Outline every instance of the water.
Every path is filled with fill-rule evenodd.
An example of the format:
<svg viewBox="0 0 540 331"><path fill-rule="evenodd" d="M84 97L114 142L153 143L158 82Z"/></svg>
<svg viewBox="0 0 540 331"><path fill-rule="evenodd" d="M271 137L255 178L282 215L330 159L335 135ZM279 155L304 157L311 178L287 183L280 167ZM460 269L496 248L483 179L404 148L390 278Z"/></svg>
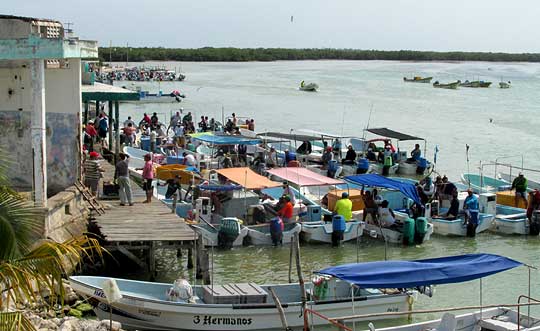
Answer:
<svg viewBox="0 0 540 331"><path fill-rule="evenodd" d="M306 61L301 62L243 63L165 63L169 68L180 67L188 75L185 82L139 83L153 92L160 88L166 93L176 88L187 95L181 106L199 116L204 115L221 119L222 106L226 116L233 112L256 120L256 131L269 130L287 132L291 129L307 128L353 136L362 136L373 107L369 127L385 127L426 138L428 143L428 157L432 159L434 146L439 145L437 169L456 181L464 171L478 172L479 163L505 156L514 156L503 161L519 164L523 154L525 167L540 169L537 131L540 123L539 111L540 65L519 63L441 63L326 61ZM390 244L387 251L388 259L414 259L477 252L501 254L532 265L538 265L540 238L506 237L484 232L475 239L434 237L422 246L404 248ZM214 251L214 282L244 282L271 283L288 281L289 248L249 247L223 251ZM356 243L349 243L338 249L327 246L302 246L302 267L306 278L314 271L327 266L358 261L384 260L385 245L364 238L357 249ZM527 293L527 268L522 267L483 279L483 303L515 303L518 295ZM434 299L421 296L415 307L419 309L479 304L479 280L467 283L438 286ZM492 88L451 90L435 89L428 84L403 83L402 76L433 76L441 82L479 78L493 82ZM123 117L141 118L143 112L157 112L169 116L179 105L150 105L138 106L123 104L120 109ZM159 279L169 281L187 272L173 263L163 262ZM301 92L296 89L301 80L319 83L320 91L316 93ZM532 271L532 297L540 297L539 273ZM512 87L506 90L498 89L500 79L512 81ZM470 145L470 162L467 166L465 148L466 144ZM433 319L436 315L419 315L415 320ZM412 149L412 143L403 142L400 147Z"/></svg>

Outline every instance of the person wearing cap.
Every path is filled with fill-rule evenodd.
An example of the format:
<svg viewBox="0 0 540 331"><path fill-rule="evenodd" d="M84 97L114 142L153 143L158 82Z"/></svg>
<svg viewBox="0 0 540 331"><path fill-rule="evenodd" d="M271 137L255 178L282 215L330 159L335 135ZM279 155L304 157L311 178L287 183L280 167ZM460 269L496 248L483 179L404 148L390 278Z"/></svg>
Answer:
<svg viewBox="0 0 540 331"><path fill-rule="evenodd" d="M466 190L468 194L463 203L463 208L465 212L465 224L472 222L476 226L478 222L479 206L478 198L474 195L472 190L470 188Z"/></svg>
<svg viewBox="0 0 540 331"><path fill-rule="evenodd" d="M332 147L328 146L323 153L321 158L323 165L323 169L325 169L327 168L329 163L333 160L334 156L332 152Z"/></svg>
<svg viewBox="0 0 540 331"><path fill-rule="evenodd" d="M294 190L290 186L288 182L286 181L284 181L282 186L283 188L282 196L288 196L290 197L290 201L293 206L296 204L296 199Z"/></svg>
<svg viewBox="0 0 540 331"><path fill-rule="evenodd" d="M119 188L120 206L124 206L128 203L130 207L133 205L132 198L132 192L130 179L129 174L128 163L129 155L123 153L119 153L120 160L116 163L115 168L115 172L114 177L117 181Z"/></svg>
<svg viewBox="0 0 540 331"><path fill-rule="evenodd" d="M93 120L89 120L85 128L85 137L88 137L88 150L93 152L93 148L95 140L98 134L96 128L95 130L94 122Z"/></svg>
<svg viewBox="0 0 540 331"><path fill-rule="evenodd" d="M527 180L521 171L518 176L513 180L511 189L514 190L515 188L515 207L519 207L519 200L520 198L524 200L525 201L525 205L526 207L528 203L527 200L527 184L528 184Z"/></svg>
<svg viewBox="0 0 540 331"><path fill-rule="evenodd" d="M90 189L92 196L97 196L99 183L101 177L101 173L105 171L100 166L98 159L99 155L96 151L89 152L89 158L85 161L83 165L84 171L84 184Z"/></svg>
<svg viewBox="0 0 540 331"><path fill-rule="evenodd" d="M284 223L291 223L293 220L293 210L294 208L291 202L291 197L288 195L283 195L282 198L284 202L283 206L281 208L277 213L282 219Z"/></svg>
<svg viewBox="0 0 540 331"><path fill-rule="evenodd" d="M338 200L335 205L333 212L344 217L345 221L347 221L351 220L352 216L352 202L349 198L349 196L348 192L342 192L341 199Z"/></svg>

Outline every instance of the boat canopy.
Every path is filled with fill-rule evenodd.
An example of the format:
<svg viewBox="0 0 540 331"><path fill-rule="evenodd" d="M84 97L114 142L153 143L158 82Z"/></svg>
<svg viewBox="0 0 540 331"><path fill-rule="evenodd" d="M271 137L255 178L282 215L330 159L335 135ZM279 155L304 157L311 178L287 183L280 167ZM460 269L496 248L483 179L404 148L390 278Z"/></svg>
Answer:
<svg viewBox="0 0 540 331"><path fill-rule="evenodd" d="M262 133L258 134L259 138L264 139L267 137L277 138L290 140L297 141L315 141L322 140L321 136L316 135L300 134L290 133L268 132L264 132L266 133Z"/></svg>
<svg viewBox="0 0 540 331"><path fill-rule="evenodd" d="M261 139L255 138L251 138L243 136L237 135L215 135L210 132L206 132L200 133L190 135L192 139L199 140L210 144L219 145L256 145L262 142Z"/></svg>
<svg viewBox="0 0 540 331"><path fill-rule="evenodd" d="M348 181L354 182L356 184L360 184L373 187L378 187L391 189L400 191L407 197L419 204L422 205L421 201L416 188L415 185L388 178L377 174L365 174L361 175L357 175L347 176L344 178Z"/></svg>
<svg viewBox="0 0 540 331"><path fill-rule="evenodd" d="M321 137L326 138L339 138L337 139L346 138L351 138L348 136L343 136L335 134L323 132L315 130L309 129L298 129L296 131L308 134L318 135L320 140Z"/></svg>
<svg viewBox="0 0 540 331"><path fill-rule="evenodd" d="M239 185L216 185L200 184L202 185L198 185L199 189L209 191L228 191L239 190L243 189L243 187Z"/></svg>
<svg viewBox="0 0 540 331"><path fill-rule="evenodd" d="M423 138L417 137L402 133L386 128L371 128L365 130L368 131L368 132L385 137L390 138L396 139L400 141L413 140L426 140Z"/></svg>
<svg viewBox="0 0 540 331"><path fill-rule="evenodd" d="M236 168L229 168L221 169L217 170L217 173L227 178L233 182L238 184L245 188L250 190L281 186L282 184L278 182L272 181L267 178L256 173L249 168L245 167L240 167Z"/></svg>
<svg viewBox="0 0 540 331"><path fill-rule="evenodd" d="M463 255L408 261L381 261L362 263L355 263L326 268L316 273L333 276L362 288L413 288L419 286L426 286L439 284L458 283L485 277L500 272L520 266L523 263L502 256L491 254L467 254Z"/></svg>
<svg viewBox="0 0 540 331"><path fill-rule="evenodd" d="M295 167L284 167L282 168L277 168L268 170L267 172L278 177L282 178L287 181L291 182L299 186L322 186L342 184L344 183L343 181L327 177L314 172L305 168Z"/></svg>

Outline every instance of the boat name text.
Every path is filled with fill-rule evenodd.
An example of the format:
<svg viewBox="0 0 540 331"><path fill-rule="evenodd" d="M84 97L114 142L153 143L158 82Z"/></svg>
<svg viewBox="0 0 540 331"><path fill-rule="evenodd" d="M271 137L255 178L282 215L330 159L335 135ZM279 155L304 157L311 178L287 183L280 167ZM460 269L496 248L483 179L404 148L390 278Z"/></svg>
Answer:
<svg viewBox="0 0 540 331"><path fill-rule="evenodd" d="M252 318L232 317L214 317L210 315L205 315L201 316L199 315L195 315L193 321L194 324L211 325L252 325Z"/></svg>

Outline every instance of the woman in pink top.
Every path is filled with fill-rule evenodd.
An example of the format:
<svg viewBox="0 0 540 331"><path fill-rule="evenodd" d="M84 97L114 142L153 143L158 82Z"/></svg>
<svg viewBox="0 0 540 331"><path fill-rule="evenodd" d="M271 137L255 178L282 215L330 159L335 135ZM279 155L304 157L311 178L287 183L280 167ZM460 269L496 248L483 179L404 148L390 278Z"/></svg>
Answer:
<svg viewBox="0 0 540 331"><path fill-rule="evenodd" d="M143 168L138 168L135 170L142 170L143 184L143 190L145 190L146 194L146 201L142 202L144 203L150 203L152 198L153 192L153 188L152 183L154 176L153 169L153 165L150 154L147 154L144 156L145 164Z"/></svg>

